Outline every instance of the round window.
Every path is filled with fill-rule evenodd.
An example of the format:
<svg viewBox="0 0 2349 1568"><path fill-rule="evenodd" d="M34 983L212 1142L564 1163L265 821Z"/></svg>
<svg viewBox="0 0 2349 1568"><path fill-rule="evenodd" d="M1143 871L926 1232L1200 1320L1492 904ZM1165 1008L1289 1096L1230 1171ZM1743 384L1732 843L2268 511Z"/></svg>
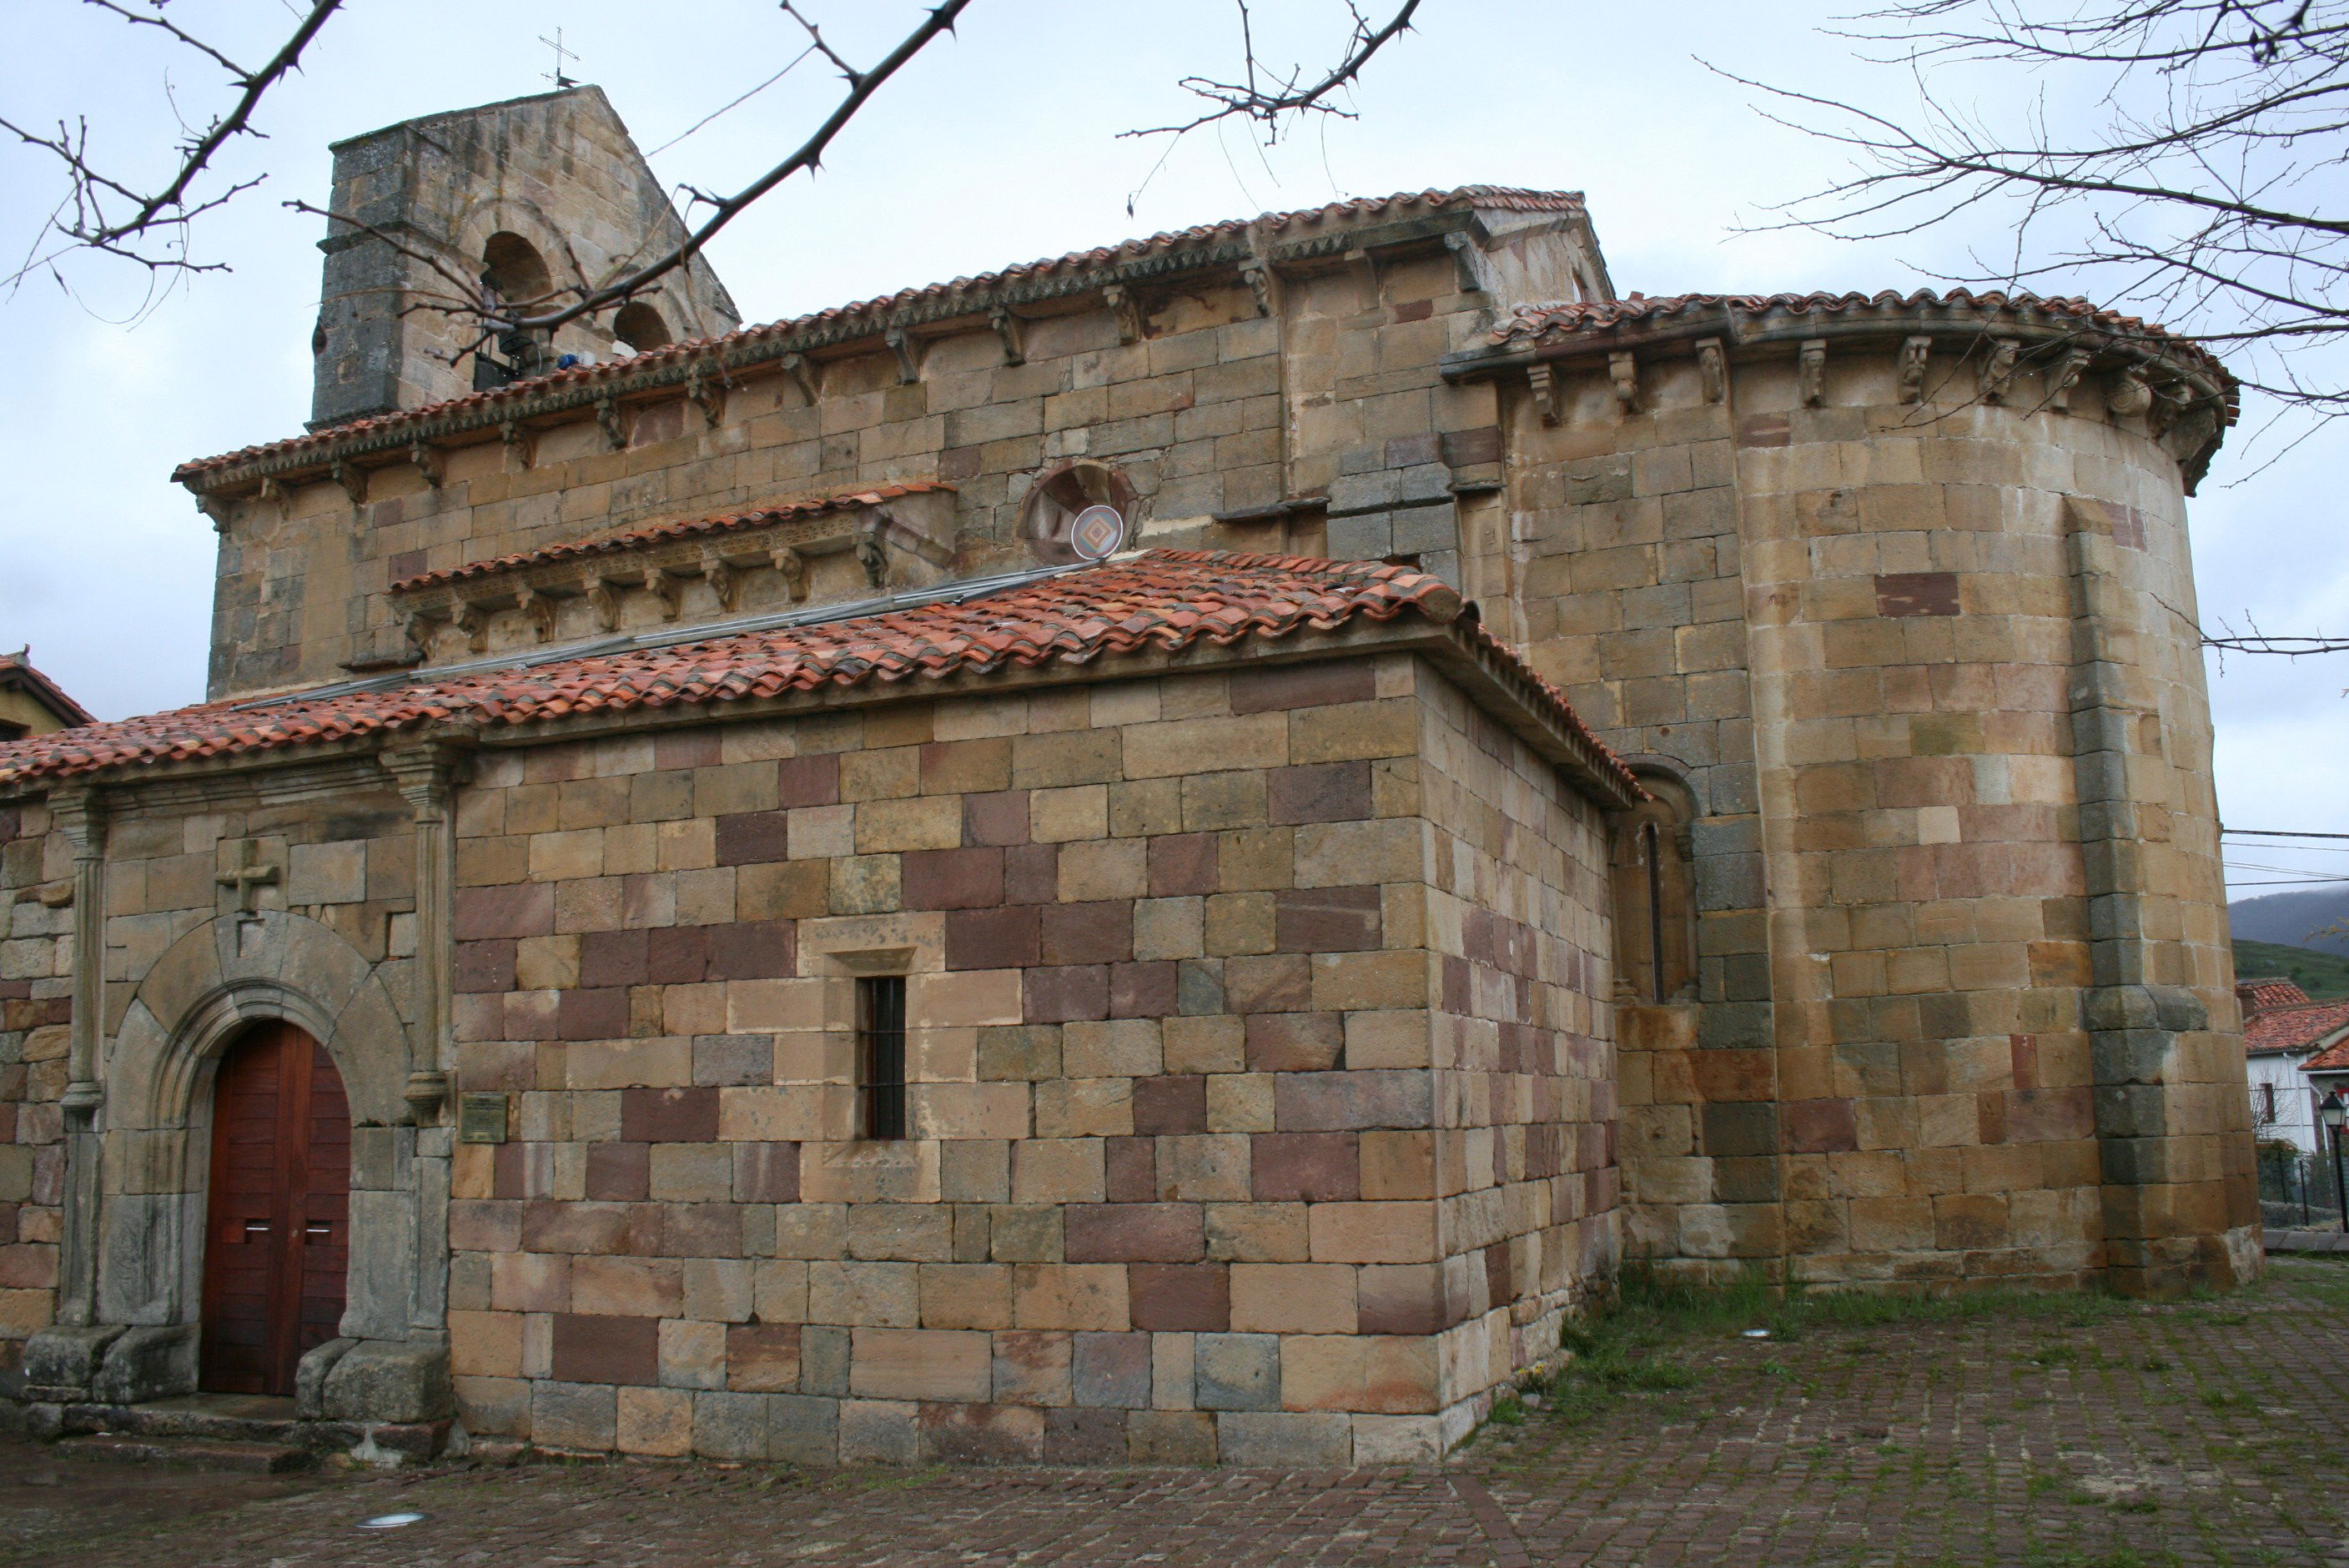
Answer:
<svg viewBox="0 0 2349 1568"><path fill-rule="evenodd" d="M1098 557L1080 551L1078 537L1080 520L1084 520L1085 542L1092 545L1107 531L1098 509L1108 508L1118 515L1128 541L1133 533L1135 494L1133 485L1120 470L1102 463L1081 459L1061 463L1040 475L1030 493L1020 531L1036 560L1060 565Z"/></svg>

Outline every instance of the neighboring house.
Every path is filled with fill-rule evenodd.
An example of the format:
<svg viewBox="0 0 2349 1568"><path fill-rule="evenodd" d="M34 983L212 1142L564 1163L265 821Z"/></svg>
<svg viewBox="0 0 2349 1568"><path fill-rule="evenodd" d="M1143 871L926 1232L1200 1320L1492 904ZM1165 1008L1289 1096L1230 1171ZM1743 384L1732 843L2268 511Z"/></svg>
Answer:
<svg viewBox="0 0 2349 1568"><path fill-rule="evenodd" d="M2326 1047L2301 1064L2305 1076L2309 1103L2313 1106L2336 1089L2349 1099L2349 1020L2336 1026L2326 1037Z"/></svg>
<svg viewBox="0 0 2349 1568"><path fill-rule="evenodd" d="M2314 1104L2333 1083L2315 1080L2321 1063L2332 1062L2336 1081L2349 1078L2349 999L2313 1001L2293 981L2277 978L2240 979L2235 989L2243 1012L2247 1073L2255 1134L2262 1141L2287 1141L2304 1152L2319 1151Z"/></svg>
<svg viewBox="0 0 2349 1568"><path fill-rule="evenodd" d="M0 743L93 723L95 717L29 662L29 647L0 656Z"/></svg>

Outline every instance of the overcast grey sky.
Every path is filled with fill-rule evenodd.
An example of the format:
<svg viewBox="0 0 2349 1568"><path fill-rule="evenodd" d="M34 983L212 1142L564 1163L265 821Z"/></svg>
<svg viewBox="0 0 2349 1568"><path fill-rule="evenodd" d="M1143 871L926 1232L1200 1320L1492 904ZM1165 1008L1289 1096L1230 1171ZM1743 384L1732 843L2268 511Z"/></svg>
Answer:
<svg viewBox="0 0 2349 1568"><path fill-rule="evenodd" d="M719 240L712 259L749 320L758 321L1189 223L1392 191L1485 182L1585 191L1619 289L1647 292L1912 287L1968 272L1965 245L1998 249L1997 214L1975 234L1867 243L1738 230L1840 170L1833 150L1762 119L1747 90L1709 74L1696 56L1803 91L1897 107L1909 102L1907 80L1823 30L1850 0L1688 0L1648 7L1549 0L1425 0L1420 28L1375 62L1351 101L1360 119L1323 121L1268 153L1239 134L1195 136L1158 166L1164 145L1115 135L1180 114L1179 77L1229 74L1238 56L1230 0L975 0L959 34L916 62L845 134L820 178L789 183ZM0 388L0 648L30 643L36 662L104 717L201 700L215 536L168 475L176 462L298 432L307 411L321 224L278 203L325 201L330 141L420 114L545 89L555 26L649 151L781 68L803 41L767 0L694 0L658 8L592 0L353 0L259 117L271 139L242 145L228 168L270 179L198 232L198 253L233 270L184 282L159 302L128 268L78 266L73 298L37 280L0 305L17 369ZM2204 621L2251 619L2270 632L2349 632L2349 561L2336 520L2349 430L2320 433L2263 467L2244 436L2264 412L2254 406L2192 508ZM224 99L215 74L71 0L16 0L0 67L0 113L37 123L88 113L95 149L133 170L164 169L177 131L164 86L197 121ZM2349 656L2298 662L2236 657L2212 671L2222 815L2232 825L2349 831L2341 778L2349 760ZM665 180L728 190L770 164L832 103L838 86L813 63L652 160ZM1338 0L1257 0L1263 52L1324 61L1344 26ZM257 59L285 32L291 7L243 0L177 0L171 15ZM61 187L37 154L0 149L0 241L19 255ZM874 58L916 14L906 0L812 0L808 8L852 58ZM2349 855L2311 849L2230 854L2251 864L2349 871ZM2012 108L2016 85L1980 88L1987 112Z"/></svg>

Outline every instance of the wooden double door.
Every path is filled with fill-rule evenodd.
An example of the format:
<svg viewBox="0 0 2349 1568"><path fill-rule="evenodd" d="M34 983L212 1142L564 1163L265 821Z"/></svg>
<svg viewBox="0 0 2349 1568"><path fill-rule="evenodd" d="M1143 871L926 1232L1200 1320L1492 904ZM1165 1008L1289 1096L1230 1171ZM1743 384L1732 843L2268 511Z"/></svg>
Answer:
<svg viewBox="0 0 2349 1568"><path fill-rule="evenodd" d="M209 1392L291 1395L302 1354L336 1336L346 1301L351 1130L347 1099L333 1061L315 1038L293 1025L274 1022L255 1029L229 1049L216 1078L202 1300L200 1383Z"/></svg>

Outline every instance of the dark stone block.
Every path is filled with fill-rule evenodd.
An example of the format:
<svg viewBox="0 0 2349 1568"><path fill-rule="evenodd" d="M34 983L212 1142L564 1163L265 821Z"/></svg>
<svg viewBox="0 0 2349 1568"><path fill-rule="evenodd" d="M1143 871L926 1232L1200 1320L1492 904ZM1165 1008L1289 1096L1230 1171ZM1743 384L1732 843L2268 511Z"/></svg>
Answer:
<svg viewBox="0 0 2349 1568"><path fill-rule="evenodd" d="M781 861L787 859L787 813L776 811L724 815L715 820L715 856L718 866Z"/></svg>
<svg viewBox="0 0 2349 1568"><path fill-rule="evenodd" d="M622 1090L622 1136L625 1140L648 1142L714 1142L719 1135L719 1093L716 1088L639 1088Z"/></svg>
<svg viewBox="0 0 2349 1568"><path fill-rule="evenodd" d="M1375 697L1375 673L1369 661L1351 657L1340 660L1239 671L1231 677L1231 709L1236 715L1368 701Z"/></svg>
<svg viewBox="0 0 2349 1568"><path fill-rule="evenodd" d="M658 1383L657 1319L559 1313L553 1317L551 1375L559 1381L648 1386Z"/></svg>

